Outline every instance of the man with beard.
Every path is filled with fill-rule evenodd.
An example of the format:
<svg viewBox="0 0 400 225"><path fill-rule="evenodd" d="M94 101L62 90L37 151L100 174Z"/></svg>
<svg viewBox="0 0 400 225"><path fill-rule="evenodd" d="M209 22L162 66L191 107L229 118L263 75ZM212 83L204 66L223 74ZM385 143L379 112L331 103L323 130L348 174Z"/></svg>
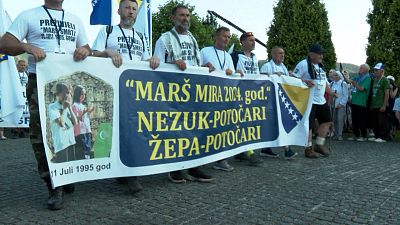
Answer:
<svg viewBox="0 0 400 225"><path fill-rule="evenodd" d="M189 30L190 26L190 13L188 7L182 5L178 5L172 9L172 19L174 26L170 31L163 33L156 43L154 54L156 57L160 58L162 62L167 63L175 64L180 70L184 71L189 66L201 66L200 52L199 51L198 43ZM185 174L182 170L170 172L169 175L169 181L176 183L184 183L187 181L196 180L202 182L210 182L214 180L212 176L208 174L199 167L188 169L188 174Z"/></svg>
<svg viewBox="0 0 400 225"><path fill-rule="evenodd" d="M156 57L150 57L149 53L146 49L143 38L143 34L134 30L133 26L136 20L138 5L136 0L121 0L119 4L118 14L120 15L120 24L113 26L106 26L100 31L93 45L93 55L99 57L108 57L112 59L113 64L117 67L121 66L124 60L140 61L149 60L151 69L156 69L159 65L159 59Z"/></svg>
<svg viewBox="0 0 400 225"><path fill-rule="evenodd" d="M120 23L117 25L104 27L99 33L92 47L94 56L101 57L107 57L111 58L113 63L116 67L120 67L124 61L141 61L148 60L152 69L158 68L160 60L156 57L150 57L149 53L144 45L143 34L140 33L134 30L133 26L136 20L138 5L136 0L121 0L119 4L118 14L120 15ZM118 183L125 183L128 185L128 189L131 194L134 194L142 190L142 186L136 177L128 177L126 178L117 178Z"/></svg>

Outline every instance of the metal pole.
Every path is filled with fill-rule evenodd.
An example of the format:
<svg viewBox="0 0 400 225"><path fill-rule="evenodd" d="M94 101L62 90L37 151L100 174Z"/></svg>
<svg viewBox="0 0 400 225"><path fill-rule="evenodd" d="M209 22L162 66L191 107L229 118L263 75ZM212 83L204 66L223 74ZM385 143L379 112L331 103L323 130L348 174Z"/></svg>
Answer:
<svg viewBox="0 0 400 225"><path fill-rule="evenodd" d="M207 12L213 16L215 16L223 21L236 29L242 33L246 33L246 31L234 24L228 20L221 16L217 13L213 11L208 10ZM266 48L267 48L266 44L263 43L263 42L256 38L256 42Z"/></svg>

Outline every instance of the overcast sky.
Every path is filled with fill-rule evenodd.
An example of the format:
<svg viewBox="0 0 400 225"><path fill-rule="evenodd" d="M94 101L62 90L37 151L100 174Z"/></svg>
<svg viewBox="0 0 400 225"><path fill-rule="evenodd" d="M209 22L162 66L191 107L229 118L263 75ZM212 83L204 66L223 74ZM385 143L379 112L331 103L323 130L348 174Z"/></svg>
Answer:
<svg viewBox="0 0 400 225"><path fill-rule="evenodd" d="M343 62L352 63L358 65L364 63L366 59L365 49L369 32L369 26L366 21L366 17L369 11L372 10L372 5L370 0L323 0L326 6L332 35L332 40L334 44L337 56L338 62ZM245 1L241 0L187 0L185 1L195 6L195 10L201 17L205 17L207 10L212 10L231 21L240 27L247 31L252 31L260 41L267 42L267 37L266 32L273 18L273 10L276 0L249 0ZM86 27L90 44L92 44L101 26L89 26L89 19L92 8L90 0L65 0L63 8L79 16L82 20ZM43 4L44 0L3 0L3 4L13 20L21 11ZM260 45L256 45L256 52L258 59L265 59L267 56L266 50ZM152 0L153 12L158 10L158 6L165 4L169 0ZM219 20L218 23L225 26L228 25ZM233 33L240 34L232 28Z"/></svg>

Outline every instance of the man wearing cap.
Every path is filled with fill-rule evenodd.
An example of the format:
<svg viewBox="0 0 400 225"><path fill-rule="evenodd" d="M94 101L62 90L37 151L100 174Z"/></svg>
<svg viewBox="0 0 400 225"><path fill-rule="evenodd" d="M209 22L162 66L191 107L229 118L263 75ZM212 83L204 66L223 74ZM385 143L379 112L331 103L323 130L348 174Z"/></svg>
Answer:
<svg viewBox="0 0 400 225"><path fill-rule="evenodd" d="M255 38L253 32L244 32L240 37L241 51L235 51L231 54L233 62L236 72L241 74L241 76L250 75L259 75L258 61L255 54L252 52L255 48ZM253 149L246 152L238 155L234 158L241 160L247 160L251 166L256 166L263 162L259 160L255 155Z"/></svg>
<svg viewBox="0 0 400 225"><path fill-rule="evenodd" d="M241 51L236 51L232 53L232 57L235 68L237 73L240 73L242 76L247 75L253 74L254 75L259 75L258 61L255 54L252 52L255 48L255 38L253 33L251 32L245 32L247 33L243 33L240 37L240 41L241 45L242 46Z"/></svg>
<svg viewBox="0 0 400 225"><path fill-rule="evenodd" d="M310 88L314 88L313 103L309 119L309 130L308 145L305 150L305 156L309 158L318 158L318 153L326 157L330 154L324 146L326 137L329 131L331 124L331 118L330 109L324 96L325 92L331 93L328 83L326 73L323 69L322 61L324 50L319 44L312 44L309 49L308 57L297 64L293 75L299 78ZM314 147L312 144L312 129L315 124L315 118L320 123L317 131L316 144Z"/></svg>
<svg viewBox="0 0 400 225"><path fill-rule="evenodd" d="M279 46L274 46L271 51L272 59L261 67L260 72L261 74L274 75L278 75L278 76L282 75L289 76L289 73L286 67L283 62L284 60L284 50L283 48ZM261 150L260 155L263 156L272 157L276 157L279 155L274 152L273 152L271 148L265 148ZM292 151L289 146L285 146L285 150L284 157L287 159L291 159L297 155L297 153Z"/></svg>
<svg viewBox="0 0 400 225"><path fill-rule="evenodd" d="M372 93L371 109L372 125L375 136L367 139L370 141L374 141L379 143L386 142L389 138L389 132L388 119L386 115L386 108L388 104L389 94L389 83L388 79L384 75L384 65L381 63L377 63L374 68L374 73Z"/></svg>
<svg viewBox="0 0 400 225"><path fill-rule="evenodd" d="M345 81L352 86L351 91L351 103L352 117L353 133L354 137L347 138L352 141L356 140L359 141L365 141L367 137L367 124L366 124L368 112L367 105L368 96L370 92L371 78L369 72L370 68L368 64L362 64L359 68L359 74L352 79L349 79L348 75L344 76Z"/></svg>

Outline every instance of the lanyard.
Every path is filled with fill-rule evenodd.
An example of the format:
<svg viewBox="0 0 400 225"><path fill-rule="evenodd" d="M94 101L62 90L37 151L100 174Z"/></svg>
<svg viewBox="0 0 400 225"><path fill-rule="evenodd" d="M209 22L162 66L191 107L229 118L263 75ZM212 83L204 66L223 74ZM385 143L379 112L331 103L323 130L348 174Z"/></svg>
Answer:
<svg viewBox="0 0 400 225"><path fill-rule="evenodd" d="M224 61L222 65L221 62L221 61L217 52L216 48L214 46L214 50L216 54L219 64L221 68L221 70L224 70L224 68L226 60L225 51L223 51L224 57Z"/></svg>
<svg viewBox="0 0 400 225"><path fill-rule="evenodd" d="M64 22L64 13L65 13L63 9L62 12L62 17L61 24L60 22L58 27L57 28L56 19L55 21L48 10L48 9L44 4L43 7L44 9L48 15L50 20L54 27L57 33L57 37L56 35L58 45L60 50L61 46L61 43L60 32Z"/></svg>
<svg viewBox="0 0 400 225"><path fill-rule="evenodd" d="M132 49L134 42L134 36L135 32L133 27L132 29L133 36L132 39L131 44L128 43L128 40L121 26L119 25L118 25L123 35L123 37L127 45L128 50L131 61L132 59L131 47Z"/></svg>

